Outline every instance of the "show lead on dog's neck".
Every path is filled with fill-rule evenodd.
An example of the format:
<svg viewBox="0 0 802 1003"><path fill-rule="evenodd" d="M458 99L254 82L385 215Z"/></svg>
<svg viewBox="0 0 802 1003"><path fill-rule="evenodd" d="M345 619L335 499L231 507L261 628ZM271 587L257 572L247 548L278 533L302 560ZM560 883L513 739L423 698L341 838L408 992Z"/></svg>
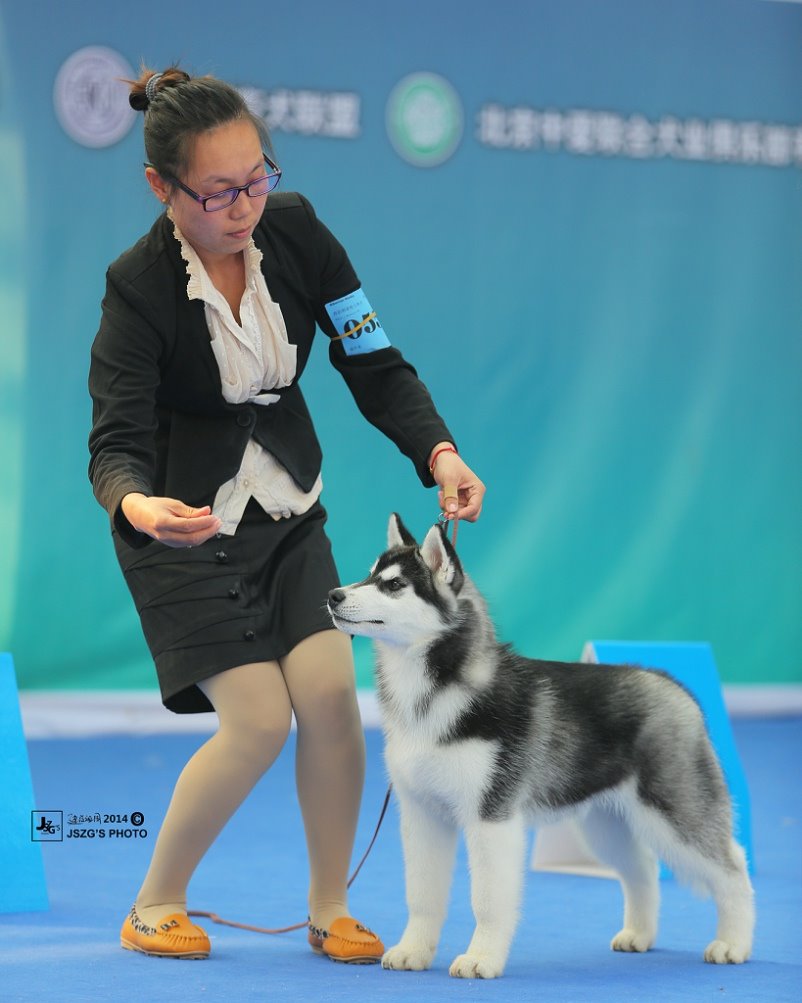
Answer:
<svg viewBox="0 0 802 1003"><path fill-rule="evenodd" d="M143 113L147 182L163 209L149 231L110 266L88 378L93 405L89 473L96 496L109 513L114 547L154 660L164 705L175 713L217 712L220 728L194 755L179 777L146 874L121 931L121 946L155 956L207 957L210 938L187 917L187 885L205 852L286 743L293 711L297 722L297 783L309 854L308 937L311 948L339 961L376 962L384 952L381 938L350 916L346 885L363 784L365 750L356 697L350 639L332 628L325 597L340 583L324 527L320 447L299 383L317 332L328 338L330 364L343 376L361 412L408 456L424 487L437 486L448 516L474 521L481 511L484 486L455 450L453 437L411 365L391 343L370 297L380 293L363 289L346 252L301 193L276 191L282 174L263 121L251 112L236 89L220 80L171 67L158 74L146 69L130 85L130 105ZM270 901L269 856L253 890L267 909Z"/></svg>

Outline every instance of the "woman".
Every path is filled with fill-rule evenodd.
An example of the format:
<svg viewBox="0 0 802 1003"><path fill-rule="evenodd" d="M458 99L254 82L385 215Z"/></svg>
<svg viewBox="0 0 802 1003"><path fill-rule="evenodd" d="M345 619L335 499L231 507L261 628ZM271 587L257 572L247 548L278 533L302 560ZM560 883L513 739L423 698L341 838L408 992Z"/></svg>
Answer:
<svg viewBox="0 0 802 1003"><path fill-rule="evenodd" d="M212 77L193 78L173 66L160 74L146 69L130 89L130 104L144 113L147 182L166 209L146 235L109 267L99 332L93 346L89 384L94 403L90 474L96 496L109 513L115 548L154 659L164 704L177 713L216 711L220 728L192 757L177 782L146 876L120 934L123 947L158 956L207 957L211 948L206 933L186 917L186 887L195 868L224 825L283 748L294 712L297 722L297 782L310 860L309 943L337 961L376 962L384 951L379 938L349 915L346 886L364 776L364 738L357 708L350 640L332 628L323 601L338 581L319 503L321 451L298 384L317 326L330 338L330 362L342 373L362 412L410 457L424 486L440 485L440 503L450 518L477 519L485 488L456 452L453 439L411 366L390 345L343 249L298 193L273 194L281 172L270 157L266 129L234 88Z"/></svg>

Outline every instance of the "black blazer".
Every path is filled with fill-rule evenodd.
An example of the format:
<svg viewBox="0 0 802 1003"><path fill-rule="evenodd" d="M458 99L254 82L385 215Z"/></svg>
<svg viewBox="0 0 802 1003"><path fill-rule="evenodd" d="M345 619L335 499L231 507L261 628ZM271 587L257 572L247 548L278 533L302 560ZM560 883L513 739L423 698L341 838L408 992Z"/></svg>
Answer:
<svg viewBox="0 0 802 1003"><path fill-rule="evenodd" d="M296 192L270 195L253 238L263 255L262 268L272 298L281 306L289 341L297 346L297 373L289 388L268 388L282 399L270 406L228 404L222 396L219 370L212 351L202 301L187 299L187 271L170 220L162 214L149 232L109 267L99 330L92 347L89 386L93 404L89 474L96 495L124 540L134 547L146 544L149 538L132 530L119 505L128 492L175 497L191 505L210 504L219 486L237 473L250 436L277 457L302 489L310 491L321 468L321 449L299 384L318 326L332 339L336 333L324 305L359 288L360 282L342 246L316 216L310 203ZM434 485L426 460L436 442L453 439L412 366L392 347L349 357L338 339L329 344L330 361L345 379L361 412L411 459L424 486Z"/></svg>

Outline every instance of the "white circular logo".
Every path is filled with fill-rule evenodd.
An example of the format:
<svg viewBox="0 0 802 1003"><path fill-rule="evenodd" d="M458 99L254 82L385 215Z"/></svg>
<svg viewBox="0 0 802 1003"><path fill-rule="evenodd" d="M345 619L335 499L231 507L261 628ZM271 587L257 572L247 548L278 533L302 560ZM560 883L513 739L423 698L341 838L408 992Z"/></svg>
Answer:
<svg viewBox="0 0 802 1003"><path fill-rule="evenodd" d="M110 146L124 137L132 127L136 114L128 102L128 89L122 79L133 79L133 71L125 59L115 51L105 47L91 46L78 50L69 57L58 72L54 86L54 107L61 126L72 139L84 146L95 148Z"/></svg>
<svg viewBox="0 0 802 1003"><path fill-rule="evenodd" d="M386 118L388 134L393 146L402 158L417 166L430 167L440 165L454 153L462 137L463 123L462 107L458 94L449 82L436 74L421 72L406 76L395 86L388 100Z"/></svg>

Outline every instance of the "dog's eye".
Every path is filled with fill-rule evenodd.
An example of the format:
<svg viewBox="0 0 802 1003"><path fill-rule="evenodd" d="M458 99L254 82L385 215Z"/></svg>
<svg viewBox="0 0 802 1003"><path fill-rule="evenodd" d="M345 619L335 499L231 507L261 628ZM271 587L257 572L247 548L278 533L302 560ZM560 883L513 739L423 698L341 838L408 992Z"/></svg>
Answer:
<svg viewBox="0 0 802 1003"><path fill-rule="evenodd" d="M405 583L399 578L393 578L387 582L387 586L388 590L392 592L396 592L404 588Z"/></svg>

